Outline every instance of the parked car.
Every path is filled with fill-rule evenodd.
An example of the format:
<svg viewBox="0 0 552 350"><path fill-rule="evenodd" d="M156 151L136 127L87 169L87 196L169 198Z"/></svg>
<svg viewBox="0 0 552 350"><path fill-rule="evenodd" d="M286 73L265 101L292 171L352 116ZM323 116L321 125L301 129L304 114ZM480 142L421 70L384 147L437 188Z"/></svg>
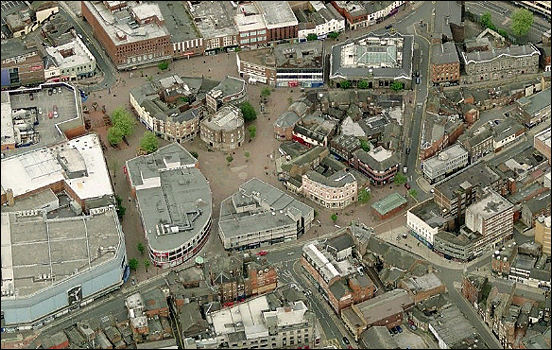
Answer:
<svg viewBox="0 0 552 350"><path fill-rule="evenodd" d="M256 255L259 256L264 256L268 254L268 252L264 250L259 251Z"/></svg>
<svg viewBox="0 0 552 350"><path fill-rule="evenodd" d="M411 187L408 183L404 183L406 184L404 185L407 190L410 190L411 188Z"/></svg>
<svg viewBox="0 0 552 350"><path fill-rule="evenodd" d="M403 331L401 327L402 326L397 326L396 328L399 333L402 333Z"/></svg>
<svg viewBox="0 0 552 350"><path fill-rule="evenodd" d="M347 337L343 337L342 339L344 343L344 344L349 345L350 343Z"/></svg>
<svg viewBox="0 0 552 350"><path fill-rule="evenodd" d="M390 24L391 25L387 25L385 28L386 30L387 28L387 30L392 28L394 26Z"/></svg>
<svg viewBox="0 0 552 350"><path fill-rule="evenodd" d="M34 96L31 92L29 95L30 100L33 101L34 100Z"/></svg>

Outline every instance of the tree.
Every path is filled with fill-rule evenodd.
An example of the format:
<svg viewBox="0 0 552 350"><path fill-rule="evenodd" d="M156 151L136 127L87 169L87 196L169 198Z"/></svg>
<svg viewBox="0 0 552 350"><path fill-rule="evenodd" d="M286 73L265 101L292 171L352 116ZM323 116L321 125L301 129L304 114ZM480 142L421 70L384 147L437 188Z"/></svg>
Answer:
<svg viewBox="0 0 552 350"><path fill-rule="evenodd" d="M318 39L318 36L316 34L310 33L312 34L308 34L307 37L307 41L313 41Z"/></svg>
<svg viewBox="0 0 552 350"><path fill-rule="evenodd" d="M187 103L189 102L189 98L186 96L182 96L178 98L179 102L183 103Z"/></svg>
<svg viewBox="0 0 552 350"><path fill-rule="evenodd" d="M338 216L337 218L337 213L336 215L335 213L331 215L331 219L334 223L335 225L335 221L336 223Z"/></svg>
<svg viewBox="0 0 552 350"><path fill-rule="evenodd" d="M391 89L395 91L399 91L403 89L403 83L401 82L396 81L391 84Z"/></svg>
<svg viewBox="0 0 552 350"><path fill-rule="evenodd" d="M108 141L111 145L116 146L121 142L122 142L123 133L122 132L118 127L113 126L108 129L107 135Z"/></svg>
<svg viewBox="0 0 552 350"><path fill-rule="evenodd" d="M228 166L233 160L233 157L230 155L229 154L226 158L226 161L228 162Z"/></svg>
<svg viewBox="0 0 552 350"><path fill-rule="evenodd" d="M150 261L149 259L145 259L144 262L144 266L147 274L148 271L148 267L150 266Z"/></svg>
<svg viewBox="0 0 552 350"><path fill-rule="evenodd" d="M409 189L409 194L412 198L416 199L417 195L417 191L415 189L411 189L410 191Z"/></svg>
<svg viewBox="0 0 552 350"><path fill-rule="evenodd" d="M338 32L330 32L327 36L330 38L335 39L341 34Z"/></svg>
<svg viewBox="0 0 552 350"><path fill-rule="evenodd" d="M529 10L525 9L517 9L511 17L512 21L511 27L512 33L516 36L521 37L526 35L529 31L533 23L533 14Z"/></svg>
<svg viewBox="0 0 552 350"><path fill-rule="evenodd" d="M251 124L248 128L249 135L251 139L255 138L256 134L256 126L252 125Z"/></svg>
<svg viewBox="0 0 552 350"><path fill-rule="evenodd" d="M139 263L137 259L135 258L133 258L129 260L128 264L130 269L134 271L137 269Z"/></svg>
<svg viewBox="0 0 552 350"><path fill-rule="evenodd" d="M357 87L360 89L367 89L369 85L367 81L363 80L362 80L358 82Z"/></svg>
<svg viewBox="0 0 552 350"><path fill-rule="evenodd" d="M267 87L266 87L262 89L261 94L262 97L266 97L270 96L271 92L271 90Z"/></svg>
<svg viewBox="0 0 552 350"><path fill-rule="evenodd" d="M122 133L122 136L128 136L132 134L136 123L129 111L122 107L119 107L113 111L112 116L111 114L111 119L113 126L119 128Z"/></svg>
<svg viewBox="0 0 552 350"><path fill-rule="evenodd" d="M155 152L158 148L158 140L155 134L149 131L146 131L143 136L140 142L140 147L149 154L150 153Z"/></svg>
<svg viewBox="0 0 552 350"><path fill-rule="evenodd" d="M199 156L197 152L193 151L190 152L190 153L194 158L198 159Z"/></svg>
<svg viewBox="0 0 552 350"><path fill-rule="evenodd" d="M489 27L493 25L492 23L491 16L490 12L486 12L481 16L480 20L481 24L486 28L491 28Z"/></svg>
<svg viewBox="0 0 552 350"><path fill-rule="evenodd" d="M158 64L158 68L163 71L164 70L166 70L169 66L169 62L167 61L163 61Z"/></svg>
<svg viewBox="0 0 552 350"><path fill-rule="evenodd" d="M120 220L122 220L125 214L126 210L127 209L123 206L122 205L122 199L117 195L115 196L117 205L116 206L116 211Z"/></svg>
<svg viewBox="0 0 552 350"><path fill-rule="evenodd" d="M358 196L358 200L361 204L365 204L366 203L371 199L371 195L370 191L365 188L364 188L359 192Z"/></svg>
<svg viewBox="0 0 552 350"><path fill-rule="evenodd" d="M288 103L290 106L293 102L293 99L290 95L290 97L288 97Z"/></svg>
<svg viewBox="0 0 552 350"><path fill-rule="evenodd" d="M250 156L250 152L246 151L245 150L244 155L246 158L246 162L247 162Z"/></svg>
<svg viewBox="0 0 552 350"><path fill-rule="evenodd" d="M502 29L498 29L498 34L507 39L508 37L508 32L506 30Z"/></svg>
<svg viewBox="0 0 552 350"><path fill-rule="evenodd" d="M139 242L137 245L137 249L143 257L145 251L145 247L142 242Z"/></svg>
<svg viewBox="0 0 552 350"><path fill-rule="evenodd" d="M368 141L363 139L359 139L360 141L361 147L364 151L369 152L370 150L370 145Z"/></svg>
<svg viewBox="0 0 552 350"><path fill-rule="evenodd" d="M394 183L398 185L404 184L408 181L407 180L406 176L399 172L399 173L396 174L394 178Z"/></svg>
<svg viewBox="0 0 552 350"><path fill-rule="evenodd" d="M247 101L240 103L240 108L242 112L245 122L250 122L256 119L256 112L252 105Z"/></svg>
<svg viewBox="0 0 552 350"><path fill-rule="evenodd" d="M346 89L350 88L352 85L352 83L348 80L346 80L342 82L341 81L340 86L341 88Z"/></svg>

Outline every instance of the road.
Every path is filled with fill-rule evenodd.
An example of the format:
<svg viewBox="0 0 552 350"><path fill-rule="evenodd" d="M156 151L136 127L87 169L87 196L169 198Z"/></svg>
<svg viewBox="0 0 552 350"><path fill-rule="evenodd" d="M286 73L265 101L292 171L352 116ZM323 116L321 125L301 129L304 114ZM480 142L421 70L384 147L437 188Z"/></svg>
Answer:
<svg viewBox="0 0 552 350"><path fill-rule="evenodd" d="M59 10L64 16L73 26L77 34L81 35L85 44L94 56L96 59L97 68L103 73L103 79L97 83L80 88L87 92L97 91L110 88L117 82L118 72L100 44L93 35L91 27L76 15L64 1L59 1L61 6Z"/></svg>
<svg viewBox="0 0 552 350"><path fill-rule="evenodd" d="M497 27L508 30L511 24L511 16L518 7L513 5L508 2L500 1L484 1L480 2L470 1L466 1L466 10L480 16L487 12L491 14L491 20ZM526 38L528 40L536 43L541 41L542 33L550 29L550 23L538 15L534 15L534 22Z"/></svg>

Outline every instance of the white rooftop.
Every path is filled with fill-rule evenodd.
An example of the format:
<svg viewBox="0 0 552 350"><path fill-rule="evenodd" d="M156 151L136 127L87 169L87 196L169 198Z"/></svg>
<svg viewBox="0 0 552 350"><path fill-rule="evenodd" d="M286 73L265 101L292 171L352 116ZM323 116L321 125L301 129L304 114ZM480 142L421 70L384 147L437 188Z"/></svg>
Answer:
<svg viewBox="0 0 552 350"><path fill-rule="evenodd" d="M535 138L538 139L543 142L546 146L550 148L551 146L551 136L552 130L549 128L547 128L535 135Z"/></svg>
<svg viewBox="0 0 552 350"><path fill-rule="evenodd" d="M388 150L382 147L383 146L378 146L378 147L371 149L368 153L372 158L379 162L381 162L391 157L393 153L391 150Z"/></svg>
<svg viewBox="0 0 552 350"><path fill-rule="evenodd" d="M9 93L6 90L1 93L1 139L1 144L15 144L15 134L13 126L13 122L11 110L11 106Z"/></svg>
<svg viewBox="0 0 552 350"><path fill-rule="evenodd" d="M52 146L38 149L2 160L1 165L1 183L3 190L12 189L14 197L36 190L60 181L65 181L80 199L98 198L107 195L114 195L98 136L94 134L90 134ZM58 158L60 154L71 159L75 158L79 165L69 163L70 167L80 167L83 160L87 174L81 177L68 178ZM76 157L74 151L66 152L72 148L79 152L80 157Z"/></svg>
<svg viewBox="0 0 552 350"><path fill-rule="evenodd" d="M52 57L58 68L63 69L69 67L85 64L91 62L95 62L95 58L81 40L81 39L75 36L74 40L62 45L55 47L46 47L47 54Z"/></svg>

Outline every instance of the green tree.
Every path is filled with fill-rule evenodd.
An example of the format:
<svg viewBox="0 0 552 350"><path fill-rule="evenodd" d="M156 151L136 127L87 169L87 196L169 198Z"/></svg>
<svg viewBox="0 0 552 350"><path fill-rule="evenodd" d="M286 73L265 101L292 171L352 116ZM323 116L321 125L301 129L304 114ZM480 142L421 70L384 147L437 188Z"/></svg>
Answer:
<svg viewBox="0 0 552 350"><path fill-rule="evenodd" d="M126 210L127 209L123 206L122 205L122 199L117 195L115 196L116 202L116 211L119 219L122 220L125 214Z"/></svg>
<svg viewBox="0 0 552 350"><path fill-rule="evenodd" d="M164 70L166 70L169 66L169 62L167 61L163 61L158 64L158 68L163 71Z"/></svg>
<svg viewBox="0 0 552 350"><path fill-rule="evenodd" d="M335 39L341 34L338 32L330 32L327 36L330 38Z"/></svg>
<svg viewBox="0 0 552 350"><path fill-rule="evenodd" d="M358 82L357 87L360 89L367 89L369 85L367 81L363 80L362 80Z"/></svg>
<svg viewBox="0 0 552 350"><path fill-rule="evenodd" d="M146 131L143 136L140 142L140 147L149 154L150 153L155 152L158 148L159 143L157 138L155 134L149 131Z"/></svg>
<svg viewBox="0 0 552 350"><path fill-rule="evenodd" d="M145 247L142 242L139 242L137 245L137 249L143 257L145 251Z"/></svg>
<svg viewBox="0 0 552 350"><path fill-rule="evenodd" d="M150 261L149 259L145 259L144 262L144 266L147 274L148 271L148 267L150 266Z"/></svg>
<svg viewBox="0 0 552 350"><path fill-rule="evenodd" d="M135 258L133 258L129 260L128 264L130 269L134 271L137 269L139 263L137 259Z"/></svg>
<svg viewBox="0 0 552 350"><path fill-rule="evenodd" d="M122 132L118 127L113 126L108 129L107 136L108 141L111 145L116 146L120 143L122 142L123 133Z"/></svg>
<svg viewBox="0 0 552 350"><path fill-rule="evenodd" d="M515 36L520 37L525 36L529 31L533 23L533 14L529 10L525 9L517 9L511 17L512 21L511 28L512 32Z"/></svg>
<svg viewBox="0 0 552 350"><path fill-rule="evenodd" d="M346 80L342 82L341 81L340 86L341 88L346 89L350 88L352 85L352 83L348 80Z"/></svg>
<svg viewBox="0 0 552 350"><path fill-rule="evenodd" d="M270 96L271 92L271 90L267 87L266 87L261 90L261 95L262 97L266 97Z"/></svg>
<svg viewBox="0 0 552 350"><path fill-rule="evenodd" d="M506 30L502 29L498 29L498 34L507 39L508 37L508 32Z"/></svg>
<svg viewBox="0 0 552 350"><path fill-rule="evenodd" d="M360 140L361 147L364 151L369 152L370 150L370 143L366 140L362 139L358 139Z"/></svg>
<svg viewBox="0 0 552 350"><path fill-rule="evenodd" d="M132 134L136 123L130 112L123 107L119 107L113 111L112 116L111 114L111 119L113 126L119 128L121 131L123 136L128 136Z"/></svg>
<svg viewBox="0 0 552 350"><path fill-rule="evenodd" d="M318 39L318 36L315 34L308 34L307 37L307 41L313 41Z"/></svg>
<svg viewBox="0 0 552 350"><path fill-rule="evenodd" d="M404 184L408 181L407 180L406 176L399 172L399 173L396 174L394 178L394 183L398 185Z"/></svg>
<svg viewBox="0 0 552 350"><path fill-rule="evenodd" d="M230 155L229 154L226 158L227 163L229 164L233 161L233 157Z"/></svg>
<svg viewBox="0 0 552 350"><path fill-rule="evenodd" d="M249 135L251 139L255 138L256 134L256 126L252 125L251 124L248 128Z"/></svg>
<svg viewBox="0 0 552 350"><path fill-rule="evenodd" d="M246 151L245 150L244 155L246 158L246 162L248 161L250 156L250 152Z"/></svg>
<svg viewBox="0 0 552 350"><path fill-rule="evenodd" d="M371 192L365 188L364 188L359 192L358 197L358 201L362 204L364 204L368 202L371 198Z"/></svg>
<svg viewBox="0 0 552 350"><path fill-rule="evenodd" d="M417 197L417 191L415 189L411 189L410 191L409 189L409 194L412 198L416 199Z"/></svg>
<svg viewBox="0 0 552 350"><path fill-rule="evenodd" d="M198 159L199 156L197 152L193 151L190 152L190 153L194 158Z"/></svg>
<svg viewBox="0 0 552 350"><path fill-rule="evenodd" d="M333 213L335 214L332 214L330 218L331 218L331 219L334 223L335 225L335 221L336 223L338 217L337 214Z"/></svg>
<svg viewBox="0 0 552 350"><path fill-rule="evenodd" d="M242 112L245 122L250 122L256 119L257 115L255 110L251 104L247 101L240 103L240 108Z"/></svg>
<svg viewBox="0 0 552 350"><path fill-rule="evenodd" d="M394 91L399 91L403 89L403 83L401 82L396 81L391 84L391 89Z"/></svg>
<svg viewBox="0 0 552 350"><path fill-rule="evenodd" d="M180 98L178 99L180 103L187 103L189 102L189 98L186 96L180 96L182 97L178 97Z"/></svg>
<svg viewBox="0 0 552 350"><path fill-rule="evenodd" d="M481 24L486 28L488 28L492 25L492 21L490 12L486 12L481 16L480 20Z"/></svg>

